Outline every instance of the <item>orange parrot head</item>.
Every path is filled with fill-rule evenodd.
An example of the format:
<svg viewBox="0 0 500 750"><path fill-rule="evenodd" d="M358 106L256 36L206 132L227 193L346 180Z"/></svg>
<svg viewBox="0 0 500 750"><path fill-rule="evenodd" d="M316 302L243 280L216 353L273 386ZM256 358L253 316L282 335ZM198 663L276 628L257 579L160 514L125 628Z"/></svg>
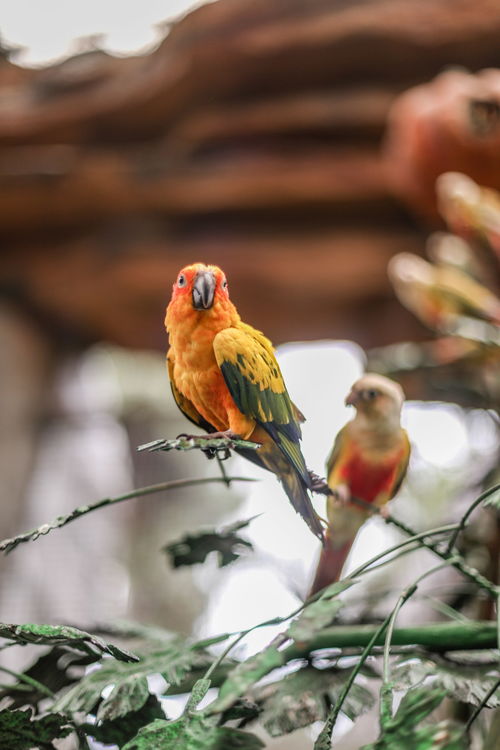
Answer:
<svg viewBox="0 0 500 750"><path fill-rule="evenodd" d="M173 285L172 296L167 311L165 322L167 329L174 322L186 321L200 316L215 317L230 315L235 311L233 306L229 299L228 284L224 273L218 266L199 263L194 263L183 268L179 273Z"/></svg>
<svg viewBox="0 0 500 750"><path fill-rule="evenodd" d="M392 423L397 421L398 425L402 406L405 397L401 385L379 374L367 373L355 382L345 400L345 404L354 406L359 414L363 415L371 421Z"/></svg>

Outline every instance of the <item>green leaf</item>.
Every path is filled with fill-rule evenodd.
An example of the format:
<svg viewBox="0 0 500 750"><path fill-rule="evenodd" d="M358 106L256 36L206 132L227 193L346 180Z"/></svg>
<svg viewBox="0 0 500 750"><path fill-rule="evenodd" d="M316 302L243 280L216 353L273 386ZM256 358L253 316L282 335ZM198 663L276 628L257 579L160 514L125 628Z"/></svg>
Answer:
<svg viewBox="0 0 500 750"><path fill-rule="evenodd" d="M188 671L194 668L207 668L213 659L204 651L187 643L182 638L176 637L160 649L156 648L141 653L137 663L127 664L106 659L98 669L86 675L61 698L56 702L57 710L68 712L84 711L89 713L100 700L103 691L107 686L114 685L110 695L100 702L97 718L111 720L139 710L145 703L149 695L147 677L154 674L160 674L170 686L181 682Z"/></svg>
<svg viewBox="0 0 500 750"><path fill-rule="evenodd" d="M335 598L342 592L353 585L356 582L352 580L345 580L336 582L327 587L319 598L306 606L300 614L291 624L288 630L288 635L296 641L307 641L314 637L318 632L332 623L339 611L343 605L342 601Z"/></svg>
<svg viewBox="0 0 500 750"><path fill-rule="evenodd" d="M263 742L254 735L243 731L226 727L215 727L205 719L197 717L187 721L182 718L173 722L157 720L140 730L136 737L124 746L122 750L166 750L171 747L177 750L259 750L264 747Z"/></svg>
<svg viewBox="0 0 500 750"><path fill-rule="evenodd" d="M437 724L416 728L409 728L405 733L390 733L384 734L373 744L363 746L360 750L468 750L469 744L462 726L450 721L442 721Z"/></svg>
<svg viewBox="0 0 500 750"><path fill-rule="evenodd" d="M286 676L283 680L263 687L253 696L258 704L262 704L262 712L260 720L271 736L279 736L309 725L314 722L326 720L330 706L336 702L343 687L352 670L335 668L319 669L308 666ZM353 720L374 704L374 698L371 692L358 683L354 683L343 705L343 713Z"/></svg>
<svg viewBox="0 0 500 750"><path fill-rule="evenodd" d="M410 690L404 695L395 716L387 721L384 729L401 731L407 727L413 727L420 722L439 706L445 696L445 691L439 688L417 687Z"/></svg>
<svg viewBox="0 0 500 750"><path fill-rule="evenodd" d="M28 644L47 645L66 645L91 655L109 654L118 660L125 662L137 661L138 657L124 650L106 642L86 632L70 626L58 626L34 624L26 624L20 625L0 623L0 637L24 645Z"/></svg>
<svg viewBox="0 0 500 750"><path fill-rule="evenodd" d="M68 726L67 718L56 713L49 714L39 719L32 720L32 708L11 711L7 709L0 711L0 747L4 750L30 750L34 748L51 746L53 740L65 737L73 731L71 726Z"/></svg>
<svg viewBox="0 0 500 750"><path fill-rule="evenodd" d="M476 706L480 704L499 677L498 664L472 664L453 662L449 662L436 656L434 659L406 658L395 667L393 675L398 687L404 688L421 683L428 677L433 677L433 686L438 687L456 699ZM487 706L491 708L500 706L500 688L489 698Z"/></svg>
<svg viewBox="0 0 500 750"><path fill-rule="evenodd" d="M274 669L283 665L285 656L271 643L261 652L238 664L228 675L220 689L218 698L206 710L211 714L225 711L255 683Z"/></svg>
<svg viewBox="0 0 500 750"><path fill-rule="evenodd" d="M63 647L56 646L38 658L22 675L43 685L53 693L57 693L65 687L77 681L78 677L75 673L75 668L82 668L96 661L101 655L89 655L71 651ZM7 697L10 699L9 708L11 709L29 704L36 706L39 702L47 697L46 693L39 689L34 685L29 685L26 681L19 680L0 691L0 700Z"/></svg>
<svg viewBox="0 0 500 750"><path fill-rule="evenodd" d="M106 744L115 744L120 747L134 737L139 732L141 728L157 719L161 719L165 720L165 715L160 703L155 696L150 695L144 705L137 711L133 712L129 712L126 716L111 720L107 720L95 725L84 725L85 732L99 742Z"/></svg>
<svg viewBox="0 0 500 750"><path fill-rule="evenodd" d="M204 562L209 554L213 552L217 553L219 567L225 566L238 559L244 551L253 550L252 543L240 536L236 532L247 526L255 517L243 521L237 522L218 531L214 529L196 534L188 534L181 539L166 546L162 549L169 555L171 564L174 568L196 564Z"/></svg>

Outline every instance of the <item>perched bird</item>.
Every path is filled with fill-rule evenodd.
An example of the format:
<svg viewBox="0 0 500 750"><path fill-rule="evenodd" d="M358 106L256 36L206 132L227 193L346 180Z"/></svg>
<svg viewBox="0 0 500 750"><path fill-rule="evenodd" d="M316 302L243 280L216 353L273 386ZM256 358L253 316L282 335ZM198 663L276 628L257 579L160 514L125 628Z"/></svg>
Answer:
<svg viewBox="0 0 500 750"><path fill-rule="evenodd" d="M174 400L186 417L212 436L248 439L261 444L259 451L239 450L246 458L276 474L296 511L301 515L315 535L323 540L323 526L313 507L308 490L313 488L314 481L306 466L300 447L302 414L290 399L270 341L259 331L244 323L229 298L228 285L223 271L216 266L197 263L183 268L174 283L172 297L167 309L165 321L170 347L167 356L168 369Z"/></svg>
<svg viewBox="0 0 500 750"><path fill-rule="evenodd" d="M435 265L414 254L408 253L400 253L392 257L388 267L388 274L399 300L423 322L431 328L446 332L457 323L459 318L463 316L480 319L500 325L500 299L486 287L458 268L448 265Z"/></svg>
<svg viewBox="0 0 500 750"><path fill-rule="evenodd" d="M369 511L349 501L356 498L381 508L395 495L405 475L410 455L410 444L406 431L401 427L400 416L404 395L400 385L379 374L366 374L354 383L345 401L346 405L354 406L357 414L339 432L327 461L327 482L332 493L327 500L328 525L325 543L321 553L310 595L339 579L342 568L358 531L369 515Z"/></svg>

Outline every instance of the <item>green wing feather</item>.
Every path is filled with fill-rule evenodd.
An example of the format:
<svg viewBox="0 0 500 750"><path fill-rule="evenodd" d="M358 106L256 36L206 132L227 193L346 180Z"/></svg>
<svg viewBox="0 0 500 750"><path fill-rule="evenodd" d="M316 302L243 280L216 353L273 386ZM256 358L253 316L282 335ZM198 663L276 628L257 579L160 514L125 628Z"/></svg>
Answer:
<svg viewBox="0 0 500 750"><path fill-rule="evenodd" d="M174 377L174 366L175 362L172 348L167 352L167 364L172 393L175 401L181 412L185 415L187 419L207 432L214 432L215 428L201 415L191 401L182 394L176 387Z"/></svg>
<svg viewBox="0 0 500 750"><path fill-rule="evenodd" d="M228 328L218 333L214 340L214 350L216 359L232 397L241 413L252 418L268 432L309 487L310 480L299 444L301 436L300 422L304 417L291 401L271 344L260 332L243 323L237 328Z"/></svg>

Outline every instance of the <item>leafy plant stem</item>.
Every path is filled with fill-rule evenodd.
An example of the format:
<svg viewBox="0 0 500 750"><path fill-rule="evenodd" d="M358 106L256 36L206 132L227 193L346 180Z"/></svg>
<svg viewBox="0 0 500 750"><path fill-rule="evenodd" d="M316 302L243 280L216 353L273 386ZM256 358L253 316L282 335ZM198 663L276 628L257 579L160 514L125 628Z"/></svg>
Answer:
<svg viewBox="0 0 500 750"><path fill-rule="evenodd" d="M47 687L33 678L25 674L14 671L0 664L0 671L1 671L14 677L19 681L27 685L48 697L55 699L55 694Z"/></svg>
<svg viewBox="0 0 500 750"><path fill-rule="evenodd" d="M450 560L435 566L421 575L400 595L392 612L390 618L386 633L383 656L383 667L382 686L380 696L380 712L381 724L384 725L384 721L392 717L392 687L390 677L390 651L395 622L402 607L413 595L416 592L421 581L438 571L452 564L452 558Z"/></svg>

